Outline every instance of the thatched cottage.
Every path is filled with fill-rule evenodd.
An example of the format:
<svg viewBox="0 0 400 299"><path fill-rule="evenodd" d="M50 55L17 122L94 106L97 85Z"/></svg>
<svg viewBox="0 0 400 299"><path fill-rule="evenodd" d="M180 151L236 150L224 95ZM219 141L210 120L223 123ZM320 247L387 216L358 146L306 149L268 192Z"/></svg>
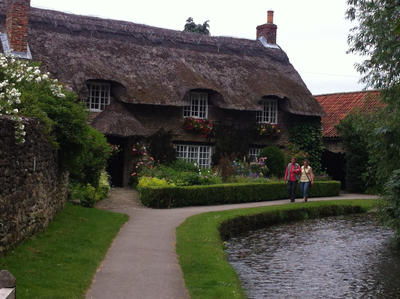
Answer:
<svg viewBox="0 0 400 299"><path fill-rule="evenodd" d="M216 37L159 28L128 22L77 15L30 7L30 0L11 0L1 3L0 26L2 44L4 52L42 62L44 68L78 94L80 99L86 102L88 109L94 113L92 125L104 133L114 143L119 144L126 150L112 169L113 182L117 185L126 185L129 179L129 148L140 137L150 136L162 128L172 133L178 157L192 160L205 167L210 165L215 141L211 135L207 139L183 128L184 118L205 119L210 122L229 122L235 124L267 124L280 126L280 137L273 140L267 137L258 139L249 148L249 153L254 156L262 146L273 143L282 146L288 141L287 120L294 116L321 118L323 111L308 89L282 49L276 43L276 26L273 22L273 11L268 12L268 22L256 28L256 36L254 40L226 37Z"/></svg>

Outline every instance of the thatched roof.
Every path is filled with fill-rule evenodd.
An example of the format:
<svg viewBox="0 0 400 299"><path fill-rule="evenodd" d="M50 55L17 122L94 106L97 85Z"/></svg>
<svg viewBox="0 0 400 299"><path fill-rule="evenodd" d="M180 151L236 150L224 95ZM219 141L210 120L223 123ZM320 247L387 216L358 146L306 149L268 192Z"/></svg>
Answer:
<svg viewBox="0 0 400 299"><path fill-rule="evenodd" d="M110 135L122 137L133 136L144 136L149 135L147 131L144 127L124 105L124 104L118 101L114 101L109 105L107 106L105 110L96 117L91 123L92 126L101 132L106 135Z"/></svg>
<svg viewBox="0 0 400 299"><path fill-rule="evenodd" d="M72 88L83 98L87 97L86 81L92 79L102 79L118 82L126 88L126 92L119 100L128 103L181 106L185 105L185 95L192 89L208 89L220 93L223 100L215 104L221 108L243 110L260 110L259 100L265 96L276 96L282 99L282 107L289 112L304 115L322 115L323 111L291 64L285 52L278 48L265 48L260 41L225 37L213 37L197 34L164 29L127 22L76 15L41 9L31 8L29 39L29 45L34 60L42 61L44 67L60 80ZM4 7L0 13L1 28L4 33Z"/></svg>

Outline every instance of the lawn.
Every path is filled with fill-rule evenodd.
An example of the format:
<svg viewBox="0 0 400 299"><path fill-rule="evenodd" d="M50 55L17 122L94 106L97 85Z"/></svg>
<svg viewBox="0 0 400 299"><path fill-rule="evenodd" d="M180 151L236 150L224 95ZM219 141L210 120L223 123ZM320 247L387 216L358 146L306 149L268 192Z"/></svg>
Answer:
<svg viewBox="0 0 400 299"><path fill-rule="evenodd" d="M225 211L204 213L187 218L177 229L177 239L176 250L179 257L179 262L183 272L185 283L192 299L202 298L207 299L220 299L247 298L243 290L242 290L240 281L236 273L227 261L226 255L223 248L223 242L218 229L223 222L232 219L236 219L241 216L248 216L262 214L257 217L261 220L276 219L290 220L291 216L310 218L322 211L335 210L330 206L360 206L362 211L366 211L372 208L377 204L377 200L343 200L339 201L327 201L313 202L298 204L289 204L278 206L272 206L244 209L229 210ZM238 225L250 224L249 220L247 223L243 222ZM249 217L243 217L244 220L249 219Z"/></svg>
<svg viewBox="0 0 400 299"><path fill-rule="evenodd" d="M128 220L128 216L101 210L84 208L67 204L64 210L59 213L51 223L45 232L36 234L33 238L22 243L4 256L0 258L0 269L7 269L16 277L17 289L17 295L19 299L26 298L83 298L86 291L90 286L93 276L122 225Z"/></svg>

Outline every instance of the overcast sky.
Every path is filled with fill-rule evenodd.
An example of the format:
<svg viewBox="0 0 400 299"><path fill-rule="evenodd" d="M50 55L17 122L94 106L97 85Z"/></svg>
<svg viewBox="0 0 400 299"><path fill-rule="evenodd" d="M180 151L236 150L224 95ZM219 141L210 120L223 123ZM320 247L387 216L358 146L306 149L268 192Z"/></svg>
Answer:
<svg viewBox="0 0 400 299"><path fill-rule="evenodd" d="M364 86L358 83L359 75L354 68L354 63L361 59L346 53L348 49L347 38L350 29L354 25L345 19L346 0L251 0L245 1L229 0L203 0L199 1L159 0L115 0L111 1L79 0L66 0L62 1L46 0L30 0L33 7L52 9L77 14L88 15L134 22L159 27L177 30L182 30L188 17L193 17L196 24L209 20L211 36L230 36L255 40L256 26L266 23L268 10L274 10L274 23L278 26L277 33L277 43L287 54L292 64L300 74L310 91L315 95L319 94L362 90Z"/></svg>

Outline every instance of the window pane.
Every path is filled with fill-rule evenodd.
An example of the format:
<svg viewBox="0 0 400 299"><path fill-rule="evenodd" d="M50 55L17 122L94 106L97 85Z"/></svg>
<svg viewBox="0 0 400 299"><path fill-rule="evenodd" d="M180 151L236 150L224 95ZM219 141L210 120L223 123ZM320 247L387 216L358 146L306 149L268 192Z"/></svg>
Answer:
<svg viewBox="0 0 400 299"><path fill-rule="evenodd" d="M263 101L263 111L257 111L256 117L256 121L259 123L268 123L277 124L278 122L278 107L277 100L275 99L268 99Z"/></svg>
<svg viewBox="0 0 400 299"><path fill-rule="evenodd" d="M105 106L110 104L110 84L106 83L90 83L88 86L89 91L89 95L87 101L87 107L91 110L101 111L105 109Z"/></svg>
<svg viewBox="0 0 400 299"><path fill-rule="evenodd" d="M177 157L177 158L184 159L197 164L198 166L202 168L206 168L210 167L211 163L211 147L209 146L186 145L185 145L176 145ZM182 153L185 152L185 154Z"/></svg>

